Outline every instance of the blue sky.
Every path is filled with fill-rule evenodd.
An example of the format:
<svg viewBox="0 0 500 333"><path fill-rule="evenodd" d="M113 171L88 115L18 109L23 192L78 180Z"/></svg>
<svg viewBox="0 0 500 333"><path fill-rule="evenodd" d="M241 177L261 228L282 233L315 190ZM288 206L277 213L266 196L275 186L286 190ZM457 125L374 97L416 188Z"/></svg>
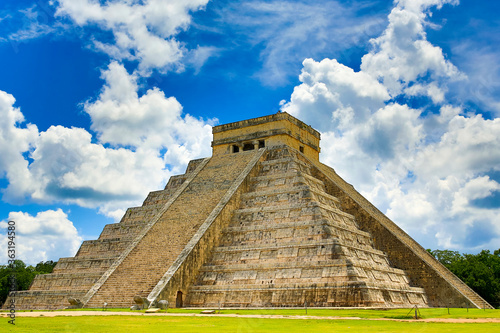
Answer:
<svg viewBox="0 0 500 333"><path fill-rule="evenodd" d="M18 257L31 263L74 255L82 240L97 238L105 224L119 221L127 207L140 205L149 191L162 189L171 175L183 173L189 160L210 155L211 126L271 114L283 109L321 131L321 160L331 166L423 246L471 253L500 247L500 36L499 5L496 1L446 0L352 1L216 1L201 0L41 1L5 1L0 4L0 226L5 230L7 220L15 220L18 227ZM6 249L6 236L0 243ZM8 259L0 254L0 263Z"/></svg>

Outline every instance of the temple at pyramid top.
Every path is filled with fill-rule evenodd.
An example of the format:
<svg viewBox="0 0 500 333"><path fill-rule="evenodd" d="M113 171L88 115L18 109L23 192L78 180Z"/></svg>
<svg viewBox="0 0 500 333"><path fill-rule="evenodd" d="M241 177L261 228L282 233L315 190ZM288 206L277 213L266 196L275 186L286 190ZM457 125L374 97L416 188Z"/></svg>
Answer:
<svg viewBox="0 0 500 333"><path fill-rule="evenodd" d="M233 153L280 145L285 145L294 148L313 160L319 160L320 147L319 149L320 133L308 125L285 112L281 112L275 114L226 124L213 127L213 139L212 143L213 151L213 155Z"/></svg>

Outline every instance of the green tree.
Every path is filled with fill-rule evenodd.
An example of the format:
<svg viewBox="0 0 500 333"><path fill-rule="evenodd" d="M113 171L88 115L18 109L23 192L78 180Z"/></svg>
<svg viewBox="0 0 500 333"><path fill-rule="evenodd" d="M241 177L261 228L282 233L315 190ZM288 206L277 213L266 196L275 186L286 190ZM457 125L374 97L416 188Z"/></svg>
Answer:
<svg viewBox="0 0 500 333"><path fill-rule="evenodd" d="M54 267L58 263L53 261L41 262L34 267L30 265L28 267L22 260L15 260L14 264L8 265L0 265L0 304L4 303L11 288L11 277L15 275L16 290L28 290L36 275L41 274L51 273Z"/></svg>
<svg viewBox="0 0 500 333"><path fill-rule="evenodd" d="M51 273L57 263L57 261L55 262L51 260L44 262L43 261L39 263L35 266L35 271L41 273L39 274Z"/></svg>
<svg viewBox="0 0 500 333"><path fill-rule="evenodd" d="M438 250L428 251L458 277L488 302L496 307L500 306L500 250L495 250L493 254L488 250L484 250L477 254L460 254L456 251L442 250Z"/></svg>

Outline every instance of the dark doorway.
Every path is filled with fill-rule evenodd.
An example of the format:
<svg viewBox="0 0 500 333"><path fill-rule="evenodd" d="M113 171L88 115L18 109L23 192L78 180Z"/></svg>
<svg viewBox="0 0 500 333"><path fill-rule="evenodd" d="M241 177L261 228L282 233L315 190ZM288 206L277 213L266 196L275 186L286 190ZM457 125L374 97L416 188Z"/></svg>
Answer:
<svg viewBox="0 0 500 333"><path fill-rule="evenodd" d="M254 149L254 145L251 143L246 143L248 144L244 144L243 149L243 151L247 151L252 150Z"/></svg>
<svg viewBox="0 0 500 333"><path fill-rule="evenodd" d="M176 308L182 308L183 304L182 295L183 295L181 291L179 291L177 292L176 303Z"/></svg>

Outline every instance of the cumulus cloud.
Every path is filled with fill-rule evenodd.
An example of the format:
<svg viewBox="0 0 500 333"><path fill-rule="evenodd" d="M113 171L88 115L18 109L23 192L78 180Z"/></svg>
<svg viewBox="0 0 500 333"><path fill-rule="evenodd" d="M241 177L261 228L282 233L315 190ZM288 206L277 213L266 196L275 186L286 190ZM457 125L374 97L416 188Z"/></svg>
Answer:
<svg viewBox="0 0 500 333"><path fill-rule="evenodd" d="M14 107L15 101L15 97L0 90L0 117L2 120L0 123L0 154L2 157L0 160L0 173L8 179L15 179L25 184L29 184L32 180L29 171L27 170L28 162L22 155L23 152L29 151L32 147L38 135L38 129L33 123L21 128L21 125L24 121L24 117L20 110ZM5 196L14 201L22 198L23 193L17 189L11 189Z"/></svg>
<svg viewBox="0 0 500 333"><path fill-rule="evenodd" d="M91 116L92 122L91 128L98 133L99 140L117 146L131 146L145 150L155 150L168 149L165 158L167 163L173 166L186 165L188 161L204 154L208 156L210 152L205 143L211 141L211 124L216 120L206 122L187 115L182 116L182 105L173 97L165 97L164 93L155 87L139 97L138 91L137 76L129 75L124 67L113 61L103 73L106 83L97 100L88 102L84 106L85 111Z"/></svg>
<svg viewBox="0 0 500 333"><path fill-rule="evenodd" d="M0 226L3 236L0 242L2 248L7 249L7 235L8 221L14 221L16 230L16 259L22 260L28 264L35 264L41 261L45 261L56 258L74 256L82 241L82 238L73 224L68 218L67 214L60 209L39 212L34 216L24 212L11 212L6 220L0 221ZM7 251L3 251L0 255L0 262L7 262Z"/></svg>
<svg viewBox="0 0 500 333"><path fill-rule="evenodd" d="M163 72L170 70L182 70L184 65L181 61L186 52L185 48L174 36L181 31L187 29L191 21L190 12L203 9L209 0L186 0L166 1L160 0L138 1L103 1L99 2L90 0L75 1L71 0L59 0L56 15L71 18L78 26L96 26L105 31L109 32L114 36L112 41L95 36L94 41L95 48L118 60L134 60L139 62L139 72L144 75L149 73L151 69L157 69Z"/></svg>
<svg viewBox="0 0 500 333"><path fill-rule="evenodd" d="M325 59L318 63L311 59L306 59L303 63L302 73L299 78L302 84L294 88L290 103L286 103L283 107L288 112L298 116L305 121L313 122L321 130L330 129L332 125L341 129L353 122L359 123L367 119L373 111L384 105L384 101L390 99L386 88L371 76L363 72L355 72L350 68L339 63L334 59ZM332 112L323 112L330 109Z"/></svg>
<svg viewBox="0 0 500 333"><path fill-rule="evenodd" d="M446 3L455 3L455 1L437 0L427 0L423 1L399 1L397 5L389 15L389 25L381 36L370 41L373 47L372 51L362 57L361 70L380 80L388 89L393 97L405 93L411 95L417 95L421 94L429 96L435 102L442 102L446 87L443 83L443 79L449 80L453 79L457 80L464 77L453 64L445 59L441 48L433 45L426 39L425 26L427 14L425 10L434 5L441 6ZM430 84L427 80L429 74L431 79ZM412 88L411 84L416 84Z"/></svg>
<svg viewBox="0 0 500 333"><path fill-rule="evenodd" d="M166 97L157 87L140 95L135 75L129 75L122 65L114 62L102 73L106 83L96 101L85 102L84 109L91 117L93 130L97 133L97 141L86 129L52 126L40 134L34 124L20 127L23 117L19 109L13 107L14 97L0 91L0 111L4 121L0 128L0 150L7 158L1 166L9 181L3 198L11 202L25 198L41 203L61 202L99 209L103 213L116 219L120 218L125 208L140 204L149 191L161 188L172 174L183 172L189 160L210 155L210 147L206 144L211 138L211 127L207 122L182 113L182 107L174 97ZM25 159L27 153L29 160Z"/></svg>
<svg viewBox="0 0 500 333"><path fill-rule="evenodd" d="M305 59L300 77L301 84L295 87L289 102L283 104L283 109L295 115L322 131L322 161L334 167L340 175L350 182L378 207L425 246L474 251L484 248L496 249L500 238L500 225L497 220L500 213L500 205L492 203L500 191L499 176L500 162L499 119L487 119L461 106L447 103L448 87L458 80L469 80L445 56L440 48L427 41L425 31L432 8L439 8L446 4L456 5L458 1L437 0L405 1L400 0L389 15L388 26L381 36L371 40L372 49L363 57L359 71L355 71L333 59L314 60ZM428 99L418 104L409 104L410 100L421 97Z"/></svg>

